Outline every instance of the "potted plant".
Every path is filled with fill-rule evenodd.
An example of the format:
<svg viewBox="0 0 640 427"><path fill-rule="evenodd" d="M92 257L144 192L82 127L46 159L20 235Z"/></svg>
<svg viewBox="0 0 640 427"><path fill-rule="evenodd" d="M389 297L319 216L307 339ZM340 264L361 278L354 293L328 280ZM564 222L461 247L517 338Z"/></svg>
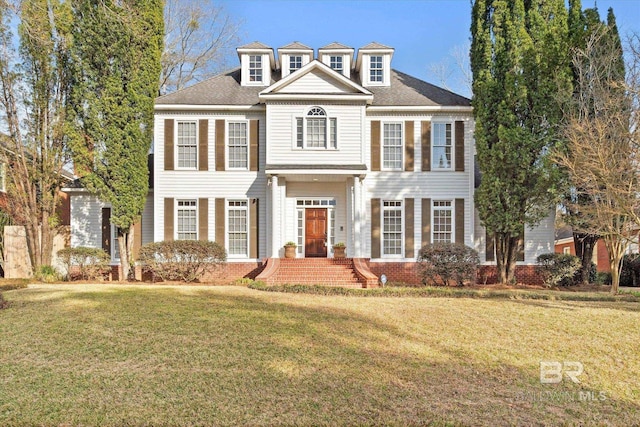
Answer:
<svg viewBox="0 0 640 427"><path fill-rule="evenodd" d="M296 258L296 251L297 245L294 241L289 241L284 245L285 251L285 258Z"/></svg>
<svg viewBox="0 0 640 427"><path fill-rule="evenodd" d="M335 258L345 258L345 253L346 247L345 243L341 242L339 242L333 245L334 257Z"/></svg>

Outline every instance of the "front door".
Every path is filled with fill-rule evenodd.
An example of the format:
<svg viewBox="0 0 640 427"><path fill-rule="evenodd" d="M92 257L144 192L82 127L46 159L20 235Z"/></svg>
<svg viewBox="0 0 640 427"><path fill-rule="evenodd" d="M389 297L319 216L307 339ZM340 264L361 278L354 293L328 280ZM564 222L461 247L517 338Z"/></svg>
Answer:
<svg viewBox="0 0 640 427"><path fill-rule="evenodd" d="M327 208L307 208L305 211L305 257L327 257L327 248L326 244L327 236Z"/></svg>

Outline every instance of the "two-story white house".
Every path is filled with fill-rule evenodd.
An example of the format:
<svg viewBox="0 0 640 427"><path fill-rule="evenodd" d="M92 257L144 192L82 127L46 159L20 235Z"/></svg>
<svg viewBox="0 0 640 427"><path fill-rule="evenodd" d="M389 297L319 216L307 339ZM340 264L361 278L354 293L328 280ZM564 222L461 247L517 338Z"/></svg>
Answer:
<svg viewBox="0 0 640 427"><path fill-rule="evenodd" d="M345 243L348 260L355 259L356 275L362 283L373 284L382 273L394 281L416 281L416 257L420 248L428 242L461 242L478 250L485 262L485 236L474 209L474 124L470 100L391 68L394 49L374 42L356 50L335 42L316 50L297 42L274 50L258 41L238 48L239 67L184 89L157 98L155 109L153 198L142 224L152 216L152 240L209 239L224 245L228 253L227 274L229 278L260 275L265 280L273 279L284 262L284 244L290 241L297 243L297 265L305 265L300 259L333 258L333 243ZM524 265L533 265L538 254L553 251L553 219L525 232ZM323 282L322 270L297 270L298 277L279 277L285 281ZM143 242L151 237L143 231Z"/></svg>

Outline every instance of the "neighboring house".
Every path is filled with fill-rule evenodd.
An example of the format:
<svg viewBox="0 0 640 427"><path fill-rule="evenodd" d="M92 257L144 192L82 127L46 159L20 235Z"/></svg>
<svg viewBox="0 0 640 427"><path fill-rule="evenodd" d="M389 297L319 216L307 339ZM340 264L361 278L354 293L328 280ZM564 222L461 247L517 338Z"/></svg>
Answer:
<svg viewBox="0 0 640 427"><path fill-rule="evenodd" d="M181 239L212 240L224 245L228 254L226 278L256 277L268 282L281 281L342 283L322 266L348 265L351 274L363 285L374 285L383 273L392 281L416 282L416 258L422 245L432 242L460 242L477 249L484 264L483 281L489 278L493 256L486 256L486 238L472 201L478 174L474 167L474 123L470 100L391 68L394 49L375 42L356 50L335 42L317 50L296 42L277 49L256 42L237 48L240 67L184 89L156 98L154 130L154 186L142 219L142 242ZM80 189L71 195L72 245L98 246L107 239L105 205ZM517 272L529 274L539 254L553 252L553 213L538 228L524 230L524 248ZM348 261L333 260L332 243L345 243ZM297 242L297 260L284 260L284 243Z"/></svg>
<svg viewBox="0 0 640 427"><path fill-rule="evenodd" d="M568 226L564 226L557 229L555 234L554 251L556 253L561 253L575 255L576 254L572 228ZM596 243L593 254L592 261L596 266L596 270L599 272L610 272L609 255L604 240L600 239ZM638 253L638 243L636 238L636 241L629 244L627 251L628 254Z"/></svg>

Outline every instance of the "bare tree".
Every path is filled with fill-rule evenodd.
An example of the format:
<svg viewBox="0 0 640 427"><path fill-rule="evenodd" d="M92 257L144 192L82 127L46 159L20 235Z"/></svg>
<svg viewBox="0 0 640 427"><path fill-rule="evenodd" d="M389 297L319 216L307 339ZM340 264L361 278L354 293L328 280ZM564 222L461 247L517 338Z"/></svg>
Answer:
<svg viewBox="0 0 640 427"><path fill-rule="evenodd" d="M60 190L63 183L62 171L69 158L65 147L66 103L70 83L66 53L67 40L60 28L66 25L67 11L65 2L46 0L24 0L15 4L0 0L0 114L7 133L3 135L0 155L7 168L8 211L15 222L25 227L28 251L32 267L36 271L41 266L51 264L53 239L58 223L55 210L60 201ZM13 45L15 40L11 34L9 20L15 11L20 22L19 31L20 46L17 52Z"/></svg>
<svg viewBox="0 0 640 427"><path fill-rule="evenodd" d="M202 1L196 0L166 0L164 13L165 19L165 47L162 57L162 71L160 83L160 92L165 93L169 91L178 90L189 84L205 79L221 71L225 64L225 59L239 40L238 35L239 24L227 15L222 6L218 6L211 0Z"/></svg>
<svg viewBox="0 0 640 427"><path fill-rule="evenodd" d="M435 80L437 80L439 85L448 90L456 90L460 91L464 94L472 94L472 82L473 78L471 70L469 57L470 43L468 42L461 45L454 46L450 51L448 56L440 61L429 65L428 70Z"/></svg>
<svg viewBox="0 0 640 427"><path fill-rule="evenodd" d="M568 108L564 133L568 145L556 155L559 164L567 170L574 190L573 203L569 200L569 208L580 215L581 232L600 235L604 241L608 251L612 278L612 293L618 293L620 269L625 250L639 221L640 199L638 195L639 170L637 162L640 152L637 135L638 129L638 97L637 72L629 71L627 83L620 74L620 52L608 35L605 27L592 34L584 49L576 50L573 60L577 87L572 105ZM638 65L637 36L631 46L635 53L636 70ZM578 202L581 198L591 200L588 204Z"/></svg>

